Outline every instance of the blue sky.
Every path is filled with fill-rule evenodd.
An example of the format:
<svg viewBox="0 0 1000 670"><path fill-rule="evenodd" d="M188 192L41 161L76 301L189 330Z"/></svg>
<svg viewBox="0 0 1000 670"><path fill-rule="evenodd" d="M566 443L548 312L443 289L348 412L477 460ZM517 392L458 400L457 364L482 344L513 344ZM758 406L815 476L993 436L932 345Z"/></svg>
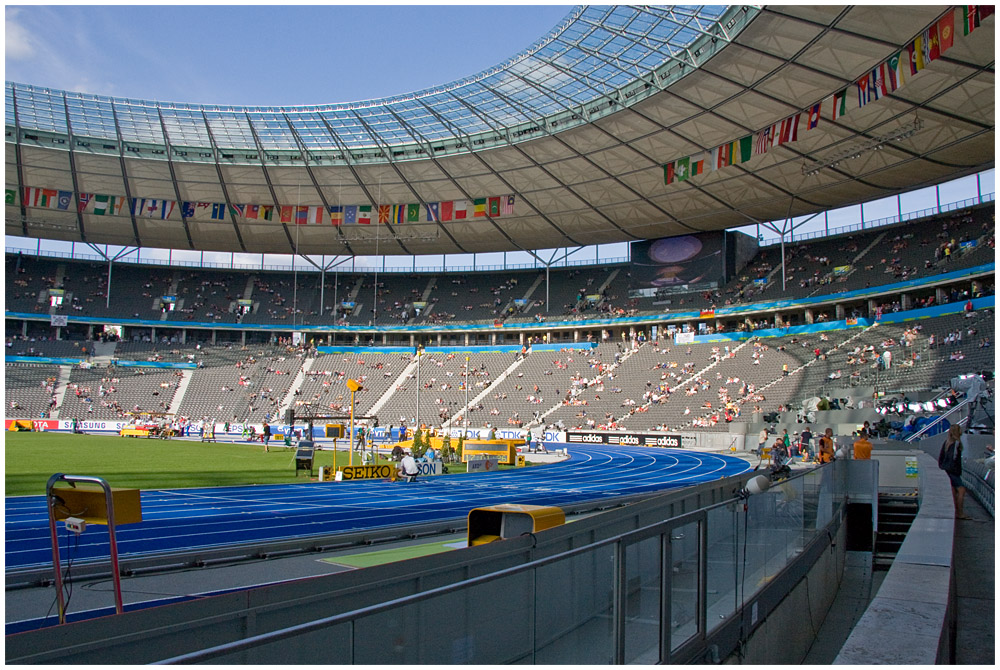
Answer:
<svg viewBox="0 0 1000 670"><path fill-rule="evenodd" d="M269 5L159 6L7 5L5 13L5 79L66 90L133 98L214 104L261 105L317 104L369 99L410 92L474 74L503 61L532 44L560 22L573 5L302 5L293 7Z"/></svg>

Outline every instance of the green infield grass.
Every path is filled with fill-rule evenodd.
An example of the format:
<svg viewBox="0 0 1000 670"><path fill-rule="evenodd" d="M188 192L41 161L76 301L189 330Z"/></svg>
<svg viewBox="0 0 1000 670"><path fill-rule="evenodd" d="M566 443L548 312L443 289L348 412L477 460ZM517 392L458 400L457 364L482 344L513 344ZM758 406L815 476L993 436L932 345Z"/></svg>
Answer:
<svg viewBox="0 0 1000 670"><path fill-rule="evenodd" d="M310 478L302 471L296 476L293 449L272 444L267 454L260 443L204 443L192 441L49 433L8 432L5 436L5 495L44 495L47 480L54 473L102 477L114 487L152 489L308 482ZM315 479L320 466L333 465L334 451L315 451L313 470ZM337 466L348 465L347 451L338 451ZM449 464L449 470L465 469L462 463L459 468ZM360 458L356 455L353 463L360 465ZM378 463L389 462L380 458Z"/></svg>

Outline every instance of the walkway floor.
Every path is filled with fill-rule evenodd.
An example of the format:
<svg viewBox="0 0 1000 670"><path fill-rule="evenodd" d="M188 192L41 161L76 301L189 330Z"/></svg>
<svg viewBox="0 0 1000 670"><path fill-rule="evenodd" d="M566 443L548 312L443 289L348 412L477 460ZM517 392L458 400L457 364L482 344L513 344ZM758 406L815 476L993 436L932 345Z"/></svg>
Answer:
<svg viewBox="0 0 1000 670"><path fill-rule="evenodd" d="M996 664L995 648L996 626L995 590L996 580L995 541L995 518L968 495L965 504L966 513L974 518L969 521L956 521L955 548L955 578L957 593L956 663L982 665L992 667Z"/></svg>

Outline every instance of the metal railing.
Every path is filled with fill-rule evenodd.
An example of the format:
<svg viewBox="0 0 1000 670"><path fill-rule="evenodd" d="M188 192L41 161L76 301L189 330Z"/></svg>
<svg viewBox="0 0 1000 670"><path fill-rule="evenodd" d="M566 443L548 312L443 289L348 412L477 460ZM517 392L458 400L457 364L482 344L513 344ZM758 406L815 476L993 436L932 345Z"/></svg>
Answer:
<svg viewBox="0 0 1000 670"><path fill-rule="evenodd" d="M870 220L826 230L792 235L787 244L825 237L831 237L853 232L866 231L907 221L935 216L944 213L974 206L995 200L995 193L991 192L977 197L943 204L939 207L926 208L899 215ZM773 237L759 241L760 248L781 245L781 237Z"/></svg>
<svg viewBox="0 0 1000 670"><path fill-rule="evenodd" d="M837 463L800 474L761 494L722 502L568 551L437 588L162 660L161 664L218 662L261 663L313 663L318 658L332 658L343 664L408 663L434 664L565 663L688 663L705 654L707 637L734 618L743 616L743 608L801 556L802 552L839 520L846 488Z"/></svg>

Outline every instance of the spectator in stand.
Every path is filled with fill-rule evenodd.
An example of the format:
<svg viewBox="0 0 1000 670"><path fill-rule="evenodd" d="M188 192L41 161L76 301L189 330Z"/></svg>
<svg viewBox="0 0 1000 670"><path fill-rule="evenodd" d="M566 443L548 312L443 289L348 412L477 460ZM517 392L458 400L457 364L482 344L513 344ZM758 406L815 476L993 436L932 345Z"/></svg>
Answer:
<svg viewBox="0 0 1000 670"><path fill-rule="evenodd" d="M868 438L868 432L864 429L862 429L859 434L858 438L853 445L853 455L855 460L870 460L871 458L872 445Z"/></svg>

